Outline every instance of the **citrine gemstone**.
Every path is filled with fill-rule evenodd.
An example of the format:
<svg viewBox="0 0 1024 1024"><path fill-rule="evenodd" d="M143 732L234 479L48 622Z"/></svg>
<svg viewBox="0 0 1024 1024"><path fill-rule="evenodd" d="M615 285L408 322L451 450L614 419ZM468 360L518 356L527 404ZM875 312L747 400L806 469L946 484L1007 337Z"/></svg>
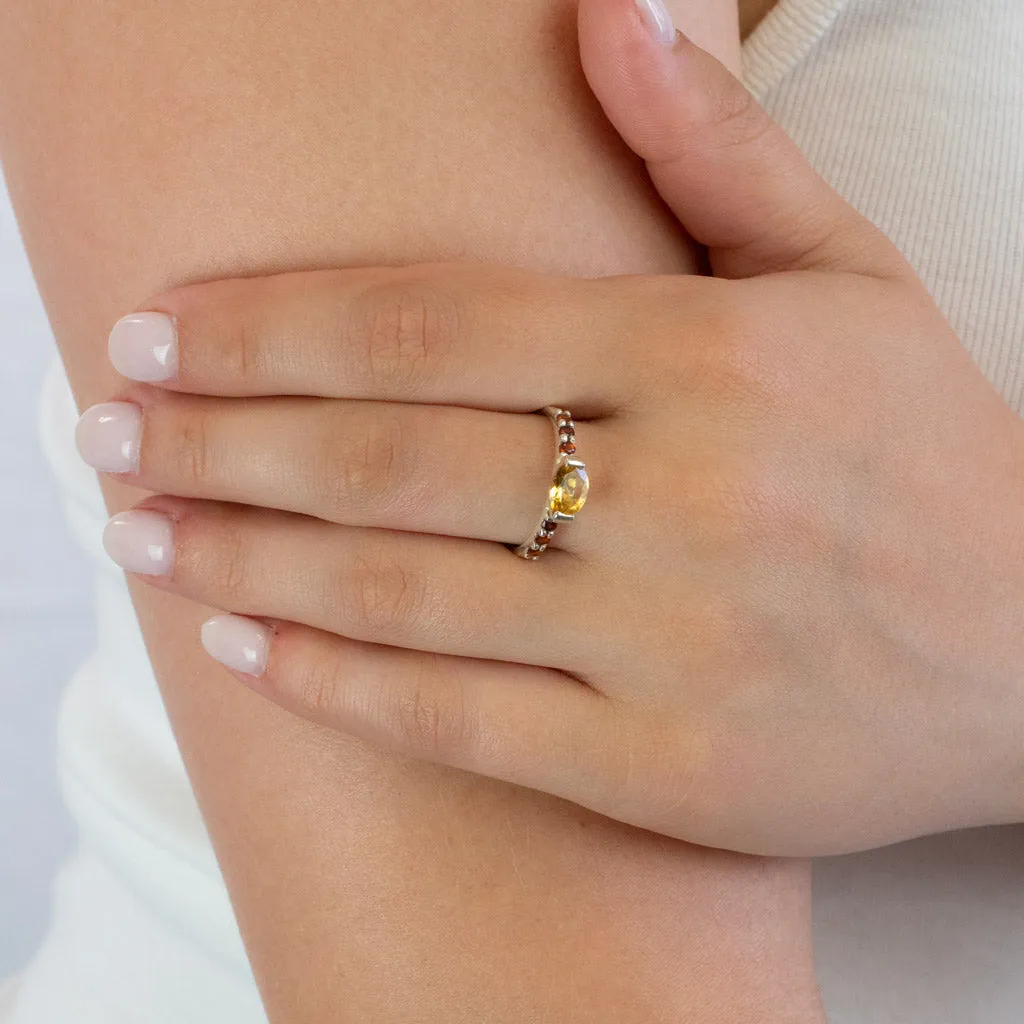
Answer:
<svg viewBox="0 0 1024 1024"><path fill-rule="evenodd" d="M586 469L582 466L563 464L557 470L550 490L549 501L552 510L567 515L575 515L585 504L589 489L589 480Z"/></svg>

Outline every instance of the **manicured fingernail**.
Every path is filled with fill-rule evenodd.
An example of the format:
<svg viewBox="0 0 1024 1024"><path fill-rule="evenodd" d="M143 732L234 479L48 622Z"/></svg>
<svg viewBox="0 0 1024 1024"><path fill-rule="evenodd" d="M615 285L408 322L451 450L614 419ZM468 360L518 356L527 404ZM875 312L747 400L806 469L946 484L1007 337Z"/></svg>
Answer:
<svg viewBox="0 0 1024 1024"><path fill-rule="evenodd" d="M111 402L92 406L83 413L76 427L76 444L83 459L91 467L102 472L117 473L127 473L136 472L138 468L142 418L141 409L135 404L123 402Z"/></svg>
<svg viewBox="0 0 1024 1024"><path fill-rule="evenodd" d="M261 676L266 667L268 650L272 629L246 617L228 614L216 616L203 623L201 630L201 641L207 652L216 660L230 668L248 675Z"/></svg>
<svg viewBox="0 0 1024 1024"><path fill-rule="evenodd" d="M648 28L657 41L664 45L673 45L675 40L675 30L672 17L662 0L636 0L639 11Z"/></svg>
<svg viewBox="0 0 1024 1024"><path fill-rule="evenodd" d="M144 312L131 314L120 319L113 327L108 340L108 355L115 369L124 376L133 380L145 382L157 382L171 379L177 374L177 336L175 320L172 316L158 312Z"/></svg>
<svg viewBox="0 0 1024 1024"><path fill-rule="evenodd" d="M103 545L110 558L122 568L132 572L148 575L169 575L173 566L174 558L173 524L169 517L161 513L148 510L134 510L117 514L109 520L103 534Z"/></svg>

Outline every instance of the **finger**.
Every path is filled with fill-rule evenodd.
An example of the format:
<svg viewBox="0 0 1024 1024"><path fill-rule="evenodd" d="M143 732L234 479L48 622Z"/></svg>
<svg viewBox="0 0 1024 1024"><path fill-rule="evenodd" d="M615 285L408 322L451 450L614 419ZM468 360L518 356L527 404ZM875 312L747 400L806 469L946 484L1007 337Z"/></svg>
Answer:
<svg viewBox="0 0 1024 1024"><path fill-rule="evenodd" d="M450 264L391 268L313 271L194 284L166 292L114 325L108 349L115 368L127 377L173 389L228 396L285 394L463 405L523 412L566 402L570 388L582 413L598 414L623 394L623 380L615 362L621 358L626 321L613 288L601 288L594 282L494 266Z"/></svg>
<svg viewBox="0 0 1024 1024"><path fill-rule="evenodd" d="M581 60L590 85L622 139L646 162L654 184L689 233L709 248L712 265L717 276L744 277L782 270L815 268L887 276L909 276L910 270L895 246L816 174L798 148L727 69L672 28L671 19L658 0L580 0L578 19Z"/></svg>
<svg viewBox="0 0 1024 1024"><path fill-rule="evenodd" d="M157 492L280 509L348 525L389 528L519 544L533 535L550 495L556 447L573 459L586 454L588 474L603 473L600 451L611 432L600 424L572 424L572 434L557 433L549 416L490 412L459 407L300 398L266 398L244 402L205 397L151 393L155 401L103 403L85 410L75 435L84 460L101 471L127 473L135 483ZM600 525L603 501L598 500L569 531L561 530L558 539L574 546L603 543ZM559 445L557 439L572 436L574 445Z"/></svg>
<svg viewBox="0 0 1024 1024"><path fill-rule="evenodd" d="M239 681L293 713L405 755L440 763L561 797L627 823L675 836L688 821L680 808L697 772L702 744L698 734L688 735L662 713L646 714L607 697L556 670L518 664L433 654L360 642L277 619L268 624L237 615L218 615L204 623L201 639L209 654L228 667Z"/></svg>
<svg viewBox="0 0 1024 1024"><path fill-rule="evenodd" d="M564 668L563 661L593 667L589 659L564 650L588 622L587 576L581 559L556 548L534 563L492 543L393 531L339 526L288 513L206 502L190 502L160 496L113 518L104 533L105 550L116 563L157 585L210 606L237 613L287 619L354 639L426 651Z"/></svg>
<svg viewBox="0 0 1024 1024"><path fill-rule="evenodd" d="M630 755L621 745L608 742L622 737L612 722L619 709L613 702L568 676L551 669L504 662L441 655L357 641L293 623L277 621L271 626L237 615L219 615L203 624L203 646L243 683L295 714L405 755L445 764L577 800L590 796L588 783L600 773L609 790Z"/></svg>

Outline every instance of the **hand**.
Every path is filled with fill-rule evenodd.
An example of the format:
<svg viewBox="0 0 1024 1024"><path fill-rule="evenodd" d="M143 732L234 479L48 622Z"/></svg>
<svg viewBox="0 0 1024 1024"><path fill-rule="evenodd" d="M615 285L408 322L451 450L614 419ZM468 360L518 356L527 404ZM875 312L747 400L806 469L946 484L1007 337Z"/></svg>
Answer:
<svg viewBox="0 0 1024 1024"><path fill-rule="evenodd" d="M895 247L830 191L728 72L682 38L663 46L627 5L591 0L581 6L581 52L591 85L622 136L647 161L655 185L725 280L681 277L557 278L497 267L445 265L312 272L194 285L163 294L114 329L111 352L121 371L156 384L85 412L78 434L83 454L95 467L164 493L113 519L105 539L115 560L160 586L235 613L204 626L204 642L250 686L298 713L389 747L553 793L636 825L699 843L773 855L839 852L960 826L1007 820L1019 812L1022 647L1021 424L977 370ZM551 478L552 424L533 411L548 403L570 407L594 488L587 505L537 562L518 558L507 549L532 533Z"/></svg>

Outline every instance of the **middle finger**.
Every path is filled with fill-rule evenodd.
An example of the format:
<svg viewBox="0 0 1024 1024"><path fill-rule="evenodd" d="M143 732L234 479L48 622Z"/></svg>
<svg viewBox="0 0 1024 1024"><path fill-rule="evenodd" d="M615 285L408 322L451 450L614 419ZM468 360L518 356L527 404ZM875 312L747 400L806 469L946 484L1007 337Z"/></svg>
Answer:
<svg viewBox="0 0 1024 1024"><path fill-rule="evenodd" d="M598 602L593 600L594 578L568 553L554 550L536 566L489 543L414 533L341 526L302 516L260 508L155 496L110 520L103 543L116 563L154 584L209 606L240 614L292 621L362 641L437 653L555 667L585 667L597 644L573 654Z"/></svg>

